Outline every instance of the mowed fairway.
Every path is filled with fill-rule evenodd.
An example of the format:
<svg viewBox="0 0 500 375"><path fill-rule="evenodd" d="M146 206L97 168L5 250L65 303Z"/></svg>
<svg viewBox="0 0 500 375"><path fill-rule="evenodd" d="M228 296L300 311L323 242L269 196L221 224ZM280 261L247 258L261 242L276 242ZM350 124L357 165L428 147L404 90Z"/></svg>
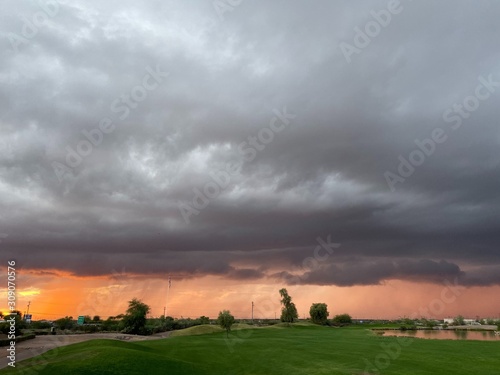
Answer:
<svg viewBox="0 0 500 375"><path fill-rule="evenodd" d="M500 343L483 341L411 340L406 347L401 347L396 338L376 336L364 328L338 328L322 327L304 324L290 327L267 327L233 331L228 341L224 332L214 327L195 327L191 331L192 335L175 335L168 339L130 343L113 340L95 340L63 347L17 364L17 368L0 371L3 374L15 373L28 368L39 367L33 373L50 375L97 374L101 375L110 374L260 374L267 375L278 374L353 374L362 375L367 367L367 361L379 365L380 374L446 374L463 375L478 374L491 375L500 373ZM384 351L383 346L390 346L393 360ZM196 334L215 330L215 333Z"/></svg>

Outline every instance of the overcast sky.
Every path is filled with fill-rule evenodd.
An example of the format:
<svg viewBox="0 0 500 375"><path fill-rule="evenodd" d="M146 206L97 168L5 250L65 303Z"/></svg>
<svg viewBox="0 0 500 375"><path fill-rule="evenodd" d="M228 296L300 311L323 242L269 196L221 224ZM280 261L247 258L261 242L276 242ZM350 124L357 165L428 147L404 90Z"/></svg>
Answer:
<svg viewBox="0 0 500 375"><path fill-rule="evenodd" d="M57 2L5 1L0 22L0 213L1 253L17 259L19 267L42 270L55 269L81 276L109 275L116 268L140 275L175 275L176 279L217 275L230 280L266 280L270 282L297 283L345 286L379 284L388 280L440 283L457 278L466 286L500 285L499 170L500 27L498 23L500 3L496 1L319 1L115 1L64 1ZM326 249L315 250L321 241L339 244Z"/></svg>

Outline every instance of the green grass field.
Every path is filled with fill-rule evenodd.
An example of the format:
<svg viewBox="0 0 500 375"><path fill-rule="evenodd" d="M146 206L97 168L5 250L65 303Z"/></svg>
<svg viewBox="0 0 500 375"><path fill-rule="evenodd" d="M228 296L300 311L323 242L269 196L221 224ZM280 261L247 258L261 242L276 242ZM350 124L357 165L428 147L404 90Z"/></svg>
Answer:
<svg viewBox="0 0 500 375"><path fill-rule="evenodd" d="M219 374L261 374L265 375L326 374L366 374L398 374L411 374L500 375L500 343L481 341L460 341L407 339L404 346L395 338L378 336L363 328L336 328L299 324L291 327L277 326L249 329L244 326L232 332L229 339L219 327L207 326L193 327L187 330L176 332L173 337L156 341L126 342L111 340L95 340L60 348L55 355L50 352L38 357L18 363L16 369L1 370L2 374L13 374L29 368L36 368L33 374L48 375L167 374Z"/></svg>

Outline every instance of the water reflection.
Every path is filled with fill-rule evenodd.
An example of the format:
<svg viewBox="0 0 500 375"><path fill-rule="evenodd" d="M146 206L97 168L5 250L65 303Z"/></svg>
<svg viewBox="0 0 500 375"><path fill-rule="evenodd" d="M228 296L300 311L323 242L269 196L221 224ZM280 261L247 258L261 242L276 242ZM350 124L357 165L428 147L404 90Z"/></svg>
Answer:
<svg viewBox="0 0 500 375"><path fill-rule="evenodd" d="M458 339L467 339L468 333L468 331L458 330L454 331L453 331L457 338Z"/></svg>
<svg viewBox="0 0 500 375"><path fill-rule="evenodd" d="M495 334L493 331L477 331L455 330L420 330L410 331L388 330L384 332L384 336L397 336L417 338L434 339L463 340L497 341L500 341L500 336Z"/></svg>

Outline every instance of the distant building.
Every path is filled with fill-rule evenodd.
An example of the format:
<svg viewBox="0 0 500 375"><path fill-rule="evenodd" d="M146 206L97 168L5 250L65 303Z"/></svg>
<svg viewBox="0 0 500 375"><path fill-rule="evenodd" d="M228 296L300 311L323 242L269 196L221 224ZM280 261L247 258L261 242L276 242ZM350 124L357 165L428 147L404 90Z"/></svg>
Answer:
<svg viewBox="0 0 500 375"><path fill-rule="evenodd" d="M464 319L464 324L467 325L479 325L481 324L477 322L476 319ZM444 321L444 323L449 325L454 323L454 318L445 318Z"/></svg>

